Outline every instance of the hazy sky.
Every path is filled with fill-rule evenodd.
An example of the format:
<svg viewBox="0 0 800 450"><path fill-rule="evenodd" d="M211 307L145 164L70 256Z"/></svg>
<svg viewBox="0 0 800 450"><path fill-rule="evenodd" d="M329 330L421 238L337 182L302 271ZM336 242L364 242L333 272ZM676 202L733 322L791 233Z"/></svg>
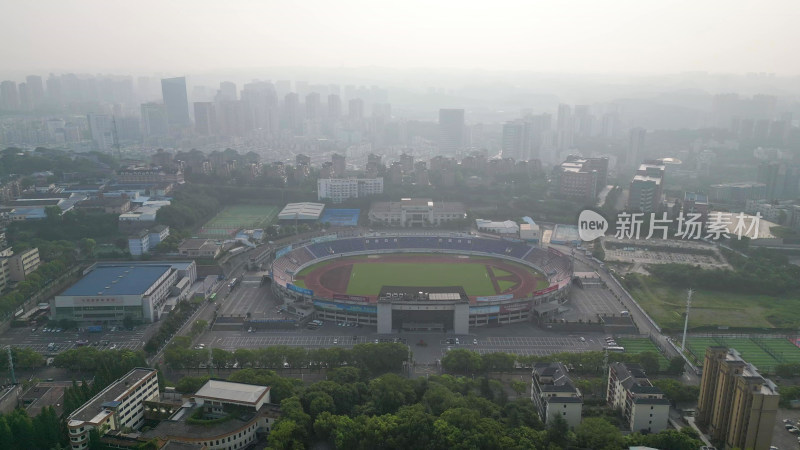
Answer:
<svg viewBox="0 0 800 450"><path fill-rule="evenodd" d="M214 69L289 66L328 67L376 66L391 67L427 67L554 72L608 72L655 73L699 70L715 72L775 72L781 75L800 74L800 29L795 22L800 15L800 0L595 0L527 1L355 0L242 1L102 0L1 0L0 15L0 66L7 71L66 70L84 72L180 73Z"/></svg>

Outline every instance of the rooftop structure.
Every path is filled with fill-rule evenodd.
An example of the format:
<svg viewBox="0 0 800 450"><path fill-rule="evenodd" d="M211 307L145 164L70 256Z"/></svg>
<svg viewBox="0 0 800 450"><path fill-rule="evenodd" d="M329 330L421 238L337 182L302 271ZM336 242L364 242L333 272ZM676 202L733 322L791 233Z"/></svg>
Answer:
<svg viewBox="0 0 800 450"><path fill-rule="evenodd" d="M510 220L502 221L502 222L483 219L476 219L475 222L477 228L482 231L486 231L501 234L511 234L515 235L519 233L521 227L515 222Z"/></svg>
<svg viewBox="0 0 800 450"><path fill-rule="evenodd" d="M369 213L369 218L371 222L394 226L407 227L422 226L438 226L449 221L462 220L466 217L466 210L462 202L435 202L431 199L425 198L404 198L397 202L374 202L371 206Z"/></svg>
<svg viewBox="0 0 800 450"><path fill-rule="evenodd" d="M171 270L171 266L167 264L156 266L111 266L99 267L89 272L86 276L64 291L61 295L80 296L107 295L140 295L146 293L152 285Z"/></svg>
<svg viewBox="0 0 800 450"><path fill-rule="evenodd" d="M297 220L318 220L323 212L325 205L321 203L316 203L305 202L301 203L288 203L279 214L277 219L286 221Z"/></svg>

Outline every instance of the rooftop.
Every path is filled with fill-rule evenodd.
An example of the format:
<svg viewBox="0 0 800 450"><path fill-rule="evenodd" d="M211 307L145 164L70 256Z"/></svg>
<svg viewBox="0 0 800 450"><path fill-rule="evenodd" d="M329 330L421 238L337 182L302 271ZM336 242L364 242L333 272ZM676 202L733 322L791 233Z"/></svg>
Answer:
<svg viewBox="0 0 800 450"><path fill-rule="evenodd" d="M325 207L325 205L321 203L302 202L302 203L288 203L279 214L279 219L291 219L296 216L312 216L319 217Z"/></svg>
<svg viewBox="0 0 800 450"><path fill-rule="evenodd" d="M61 296L86 296L109 295L142 295L161 277L171 269L171 264L161 265L134 265L98 266L62 293Z"/></svg>
<svg viewBox="0 0 800 450"><path fill-rule="evenodd" d="M117 402L119 398L129 390L148 378L156 375L156 370L148 368L135 368L94 396L87 402L68 417L68 424L73 425L74 420L78 426L82 422L89 422L96 423L104 418L109 413L104 405L109 404L109 402Z"/></svg>
<svg viewBox="0 0 800 450"><path fill-rule="evenodd" d="M217 380L210 380L193 396L203 398L232 401L240 403L250 403L254 405L268 392L270 388L266 386L261 386Z"/></svg>

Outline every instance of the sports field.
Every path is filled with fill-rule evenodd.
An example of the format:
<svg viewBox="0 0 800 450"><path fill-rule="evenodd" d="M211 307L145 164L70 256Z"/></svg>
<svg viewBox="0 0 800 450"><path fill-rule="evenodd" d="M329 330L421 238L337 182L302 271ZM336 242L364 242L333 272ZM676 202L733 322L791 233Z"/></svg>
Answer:
<svg viewBox="0 0 800 450"><path fill-rule="evenodd" d="M689 325L689 329L707 326L719 326L757 328L790 328L800 325L800 297L778 297L763 295L755 295L705 290L697 290L693 295ZM664 328L682 331L687 291L683 289L660 282L649 277L636 277L639 282L635 287L629 287L629 291L636 300L657 323Z"/></svg>
<svg viewBox="0 0 800 450"><path fill-rule="evenodd" d="M762 374L769 374L774 372L774 368L777 364L786 363L795 363L800 362L800 349L786 339L779 337L774 338L752 337L732 337L719 336L715 337L687 337L687 347L690 351L689 356L693 358L698 365L702 365L706 348L710 346L724 346L736 349L741 355L743 359L757 367Z"/></svg>
<svg viewBox="0 0 800 450"><path fill-rule="evenodd" d="M494 288L484 265L480 264L414 263L390 263L380 264L358 263L353 265L350 282L347 287L347 293L353 295L373 295L385 285L404 286L462 286L469 295L488 296L496 294Z"/></svg>
<svg viewBox="0 0 800 450"><path fill-rule="evenodd" d="M232 237L239 229L261 228L265 228L274 222L279 212L279 208L274 206L256 205L233 205L225 208L207 222L199 231L198 236L205 238L211 238L222 239Z"/></svg>
<svg viewBox="0 0 800 450"><path fill-rule="evenodd" d="M415 253L411 254L388 254L350 257L327 261L309 267L295 275L295 285L313 290L321 295L343 294L375 298L383 286L431 287L460 286L471 297L511 294L518 298L530 295L533 291L547 287L549 283L543 275L526 266L497 258L485 257Z"/></svg>

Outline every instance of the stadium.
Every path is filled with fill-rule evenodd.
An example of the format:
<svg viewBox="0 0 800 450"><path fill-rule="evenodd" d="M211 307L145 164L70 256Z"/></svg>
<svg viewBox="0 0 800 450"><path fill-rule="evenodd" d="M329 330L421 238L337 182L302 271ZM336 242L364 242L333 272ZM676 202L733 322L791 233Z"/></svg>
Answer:
<svg viewBox="0 0 800 450"><path fill-rule="evenodd" d="M379 334L400 331L451 331L457 334L467 334L470 327L499 325L532 320L551 314L565 298L571 283L572 263L568 256L554 249L536 247L522 241L484 237L461 233L372 233L355 237L328 235L277 250L271 266L272 289L294 311L304 316L325 320L352 322L377 327Z"/></svg>

